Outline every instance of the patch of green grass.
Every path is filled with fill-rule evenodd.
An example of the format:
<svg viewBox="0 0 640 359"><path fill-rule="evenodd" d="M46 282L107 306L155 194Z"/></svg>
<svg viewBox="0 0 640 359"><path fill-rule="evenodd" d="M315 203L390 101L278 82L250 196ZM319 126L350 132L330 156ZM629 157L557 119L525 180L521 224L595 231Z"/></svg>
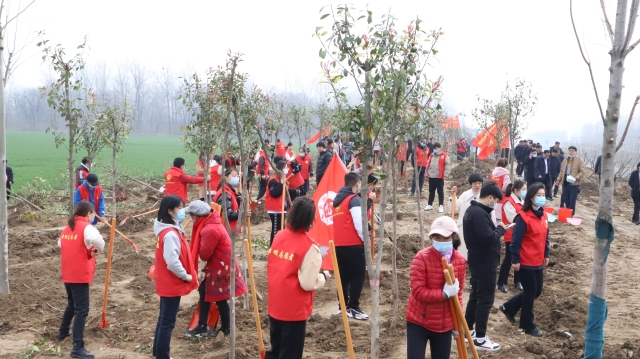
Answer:
<svg viewBox="0 0 640 359"><path fill-rule="evenodd" d="M44 178L53 188L58 189L64 187L67 173L67 151L65 147L56 148L53 135L43 132L7 131L7 153L8 163L14 172L14 189L19 193L20 189L36 177ZM186 152L178 137L142 135L132 135L126 140L124 152L118 154L118 170L134 176L142 174L161 180L164 173L170 168L175 157L183 157L186 161L187 172L194 175L196 156ZM100 167L101 164L111 166L111 152L110 148L105 148L94 162L99 164L92 169L99 176L106 170ZM84 151L80 150L74 156L74 168L78 166L85 155Z"/></svg>

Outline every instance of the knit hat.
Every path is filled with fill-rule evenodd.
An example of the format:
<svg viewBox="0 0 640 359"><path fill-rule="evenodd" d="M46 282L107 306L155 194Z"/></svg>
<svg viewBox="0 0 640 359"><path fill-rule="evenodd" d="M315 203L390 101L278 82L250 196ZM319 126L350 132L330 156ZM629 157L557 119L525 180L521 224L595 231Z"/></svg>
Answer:
<svg viewBox="0 0 640 359"><path fill-rule="evenodd" d="M450 237L454 233L458 233L458 228L456 222L451 217L443 216L438 218L432 223L430 233L429 231L429 236L435 234L439 234L445 237Z"/></svg>
<svg viewBox="0 0 640 359"><path fill-rule="evenodd" d="M205 216L211 212L211 206L204 202L199 200L195 200L195 201L190 202L187 208L185 208L185 213L188 213L193 214L199 216Z"/></svg>

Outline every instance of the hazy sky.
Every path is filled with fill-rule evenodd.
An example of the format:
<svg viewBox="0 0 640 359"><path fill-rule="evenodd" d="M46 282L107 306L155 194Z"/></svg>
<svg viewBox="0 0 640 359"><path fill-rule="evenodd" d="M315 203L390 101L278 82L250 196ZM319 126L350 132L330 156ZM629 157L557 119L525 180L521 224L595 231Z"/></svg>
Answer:
<svg viewBox="0 0 640 359"><path fill-rule="evenodd" d="M312 37L315 27L321 25L319 9L329 3L322 1L166 1L120 0L98 1L76 0L37 0L33 8L20 19L19 33L22 38L44 28L48 39L72 50L86 34L90 48L87 63L137 61L151 68L169 67L177 72L186 69L201 71L208 67L223 64L228 49L245 53L240 71L249 73L257 85L269 89L313 88L319 79L318 39ZM390 10L399 20L402 27L417 15L424 20L423 26L428 29L442 28L444 32L431 73L444 75L445 107L466 114L466 123L471 123L471 111L476 105L475 94L487 97L497 96L507 80L522 77L533 82L539 98L537 113L530 126L530 132L548 128L569 131L579 123L600 121L586 66L581 59L571 26L568 0L515 1L511 0L407 1L372 1L353 3L362 9L367 3L376 16ZM604 30L598 0L575 0L574 11L579 34L593 63L601 99L606 102L610 46ZM24 57L33 56L19 68L10 85L15 86L41 85L43 77L39 50L34 44L25 51ZM622 117L628 116L632 100L640 91L640 48L627 58L622 111ZM615 16L615 0L607 0L610 17ZM572 133L572 137L600 137L596 134Z"/></svg>

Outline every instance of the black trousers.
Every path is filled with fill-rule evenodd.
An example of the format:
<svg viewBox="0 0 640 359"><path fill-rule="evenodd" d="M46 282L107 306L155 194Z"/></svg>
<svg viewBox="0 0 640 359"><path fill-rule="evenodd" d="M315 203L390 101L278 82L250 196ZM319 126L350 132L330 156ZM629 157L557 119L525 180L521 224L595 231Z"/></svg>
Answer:
<svg viewBox="0 0 640 359"><path fill-rule="evenodd" d="M400 161L400 174L401 176L404 175L404 169L405 161Z"/></svg>
<svg viewBox="0 0 640 359"><path fill-rule="evenodd" d="M419 187L419 194L421 194L423 188L425 176L424 176L426 168L424 167L418 167L419 171L418 179ZM415 176L412 181L411 192L412 195L415 194L416 189L416 185Z"/></svg>
<svg viewBox="0 0 640 359"><path fill-rule="evenodd" d="M524 169L522 165L522 162L518 162L517 168L516 169L516 173L518 176L522 176L523 171Z"/></svg>
<svg viewBox="0 0 640 359"><path fill-rule="evenodd" d="M305 182L301 188L300 195L302 196L306 196L307 192L308 192L310 187L309 186L309 181L308 179L303 181Z"/></svg>
<svg viewBox="0 0 640 359"><path fill-rule="evenodd" d="M634 202L634 209L633 214L632 221L636 221L640 220L639 216L640 210L640 191L633 191L632 189L631 196Z"/></svg>
<svg viewBox="0 0 640 359"><path fill-rule="evenodd" d="M364 283L365 279L366 265L364 245L356 246L340 246L336 247L336 257L338 264L340 274L343 293L345 297L345 303L347 308L360 308L359 301Z"/></svg>
<svg viewBox="0 0 640 359"><path fill-rule="evenodd" d="M6 188L7 198L7 202L10 198L11 190L11 185L10 183L6 183Z"/></svg>
<svg viewBox="0 0 640 359"><path fill-rule="evenodd" d="M155 332L152 354L157 359L170 359L170 345L172 332L175 326L176 319L179 308L181 297L160 297L160 312Z"/></svg>
<svg viewBox="0 0 640 359"><path fill-rule="evenodd" d="M520 328L528 331L535 328L533 308L535 299L541 295L543 287L543 269L526 269L520 268L520 277L523 288L523 291L512 298L504 304L505 310L507 313L515 315L519 311L521 312L520 317Z"/></svg>
<svg viewBox="0 0 640 359"><path fill-rule="evenodd" d="M488 318L495 299L496 267L494 266L479 265L476 267L469 266L471 274L470 284L473 286L470 294L465 313L465 318L470 330L475 327L477 337L482 338L486 336Z"/></svg>
<svg viewBox="0 0 640 359"><path fill-rule="evenodd" d="M286 190L288 191L291 202L292 203L300 194L302 186L301 187L293 189L289 188Z"/></svg>
<svg viewBox="0 0 640 359"><path fill-rule="evenodd" d="M281 228L281 223L285 221L285 214L283 213L269 213L269 216L271 220L272 226L270 238L270 246L272 245L274 238L277 233Z"/></svg>
<svg viewBox="0 0 640 359"><path fill-rule="evenodd" d="M509 275L511 268L512 262L512 258L511 254L510 249L511 242L505 242L505 256L501 265L498 278L497 285L506 285L508 282ZM519 271L514 271L514 283L519 282Z"/></svg>
<svg viewBox="0 0 640 359"><path fill-rule="evenodd" d="M271 349L266 352L265 359L302 359L303 355L306 330L306 320L302 321L281 321L269 316L270 324L270 333Z"/></svg>
<svg viewBox="0 0 640 359"><path fill-rule="evenodd" d="M457 161L462 161L466 156L466 152L457 152Z"/></svg>
<svg viewBox="0 0 640 359"><path fill-rule="evenodd" d="M406 156L405 161L409 163L414 163L409 160L412 160L413 151L412 150L408 150L406 154Z"/></svg>
<svg viewBox="0 0 640 359"><path fill-rule="evenodd" d="M203 280L199 287L200 305L199 321L198 322L199 325L207 325L209 310L210 312L211 303L205 301L206 286L206 282L207 281ZM215 302L219 312L221 329L224 333L228 333L230 329L230 308L227 300L224 300Z"/></svg>
<svg viewBox="0 0 640 359"><path fill-rule="evenodd" d="M553 187L553 195L554 197L557 196L559 189L559 184L557 185L555 185L556 179L557 181L557 175L556 178L553 178L551 179Z"/></svg>
<svg viewBox="0 0 640 359"><path fill-rule="evenodd" d="M551 179L549 175L550 174L546 174L541 178L536 178L535 181L543 184L545 189L545 196L547 199L552 198L552 188Z"/></svg>
<svg viewBox="0 0 640 359"><path fill-rule="evenodd" d="M572 209L572 217L575 213L576 206L577 198L580 192L580 186L573 186L569 184L566 180L563 185L563 189L562 198L561 202L568 208Z"/></svg>
<svg viewBox="0 0 640 359"><path fill-rule="evenodd" d="M425 359L427 341L430 345L431 359L450 359L452 337L452 330L441 333L437 333L429 330L419 325L413 323L407 322L407 359Z"/></svg>
<svg viewBox="0 0 640 359"><path fill-rule="evenodd" d="M316 187L320 184L321 180L324 175L323 173L322 175L316 174Z"/></svg>
<svg viewBox="0 0 640 359"><path fill-rule="evenodd" d="M256 200L260 200L261 199L265 196L266 192L267 185L268 179L259 178L258 185L259 188L258 193Z"/></svg>
<svg viewBox="0 0 640 359"><path fill-rule="evenodd" d="M89 307L90 303L89 298L89 284L70 284L64 283L67 294L68 303L63 315L61 325L59 331L59 337L63 338L69 333L72 320L73 320L73 329L72 334L74 347L80 348L84 346L83 334L85 328L86 318L89 312Z"/></svg>
<svg viewBox="0 0 640 359"><path fill-rule="evenodd" d="M429 178L429 192L428 205L432 205L435 198L436 189L438 194L439 205L444 205L444 179L440 178Z"/></svg>

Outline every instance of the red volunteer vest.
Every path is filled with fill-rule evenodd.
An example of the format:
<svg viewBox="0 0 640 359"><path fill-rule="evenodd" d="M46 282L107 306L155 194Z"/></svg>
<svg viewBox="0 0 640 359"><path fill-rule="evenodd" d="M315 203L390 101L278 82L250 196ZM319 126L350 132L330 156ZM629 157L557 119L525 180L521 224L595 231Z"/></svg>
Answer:
<svg viewBox="0 0 640 359"><path fill-rule="evenodd" d="M360 168L361 164L359 157L356 157L355 166L356 169ZM372 169L368 169L367 172L369 174L373 173L372 172ZM368 167L374 167L370 164L372 163L368 161ZM362 168L363 172L362 170L363 173L365 169L363 168Z"/></svg>
<svg viewBox="0 0 640 359"><path fill-rule="evenodd" d="M217 164L212 167L211 166L209 171L210 181L210 191L216 191L221 181L221 176L222 175L218 174L218 169L222 166L218 164Z"/></svg>
<svg viewBox="0 0 640 359"><path fill-rule="evenodd" d="M304 185L304 180L300 172L296 174L293 174L293 170L290 161L287 165L289 169L289 174L287 178L288 184L288 188L295 189L296 189Z"/></svg>
<svg viewBox="0 0 640 359"><path fill-rule="evenodd" d="M167 228L161 232L157 238L155 254L155 283L157 295L163 297L177 297L186 295L198 287L197 272L194 268L190 250L184 235L178 231L172 228ZM178 236L180 240L180 254L179 259L188 274L192 275L192 281L188 283L179 278L172 272L168 268L163 256L164 238L169 231L174 231Z"/></svg>
<svg viewBox="0 0 640 359"><path fill-rule="evenodd" d="M501 189L503 188L504 180L504 176L506 175L500 175L502 176L495 177L491 174L489 177L490 180L496 183L499 187ZM503 194L505 193L503 190Z"/></svg>
<svg viewBox="0 0 640 359"><path fill-rule="evenodd" d="M181 198L186 203L188 194L187 185L180 180L180 176L184 173L181 169L176 167L173 167L164 174L165 182L165 187L164 196L175 195Z"/></svg>
<svg viewBox="0 0 640 359"><path fill-rule="evenodd" d="M522 210L522 204L515 202L511 196L506 196L499 202L502 206L502 222L507 226L511 224L507 218L505 212L504 207L507 202L512 204L515 209L515 212L518 213ZM504 236L504 240L506 243L510 243L512 239L513 231L513 227L505 232Z"/></svg>
<svg viewBox="0 0 640 359"><path fill-rule="evenodd" d="M305 155L305 158L300 155L296 156L296 162L301 165L302 169L301 168L300 175L302 176L303 180L309 180L310 176L310 170L311 158L309 155Z"/></svg>
<svg viewBox="0 0 640 359"><path fill-rule="evenodd" d="M239 209L239 205L237 201L236 193L227 185L225 185L225 191L227 195L231 200L231 211L236 211ZM214 196L213 201L214 203L218 203L218 201L222 194L222 191L217 191L216 195ZM234 221L229 221L229 223L231 230L235 230L237 225L238 220L232 220ZM221 213L221 218L224 223L224 217ZM223 209L224 211L224 206Z"/></svg>
<svg viewBox="0 0 640 359"><path fill-rule="evenodd" d="M462 141L458 141L456 146L457 152L461 152L462 153L466 152L466 143Z"/></svg>
<svg viewBox="0 0 640 359"><path fill-rule="evenodd" d="M268 179L265 200L265 210L280 213L282 212L282 196L286 195L284 192L281 197L275 198L271 196L269 187L269 183L271 180L275 180L279 183L282 183L275 175ZM285 211L286 209L286 203L285 205Z"/></svg>
<svg viewBox="0 0 640 359"><path fill-rule="evenodd" d="M350 246L363 245L363 241L358 234L355 228L354 222L349 209L349 203L352 198L356 196L356 194L352 194L343 200L339 206L335 207L333 218L334 230L335 236L334 240L335 246Z"/></svg>
<svg viewBox="0 0 640 359"><path fill-rule="evenodd" d="M398 149L397 156L397 160L400 161L405 161L406 157L407 146L405 145L400 145Z"/></svg>
<svg viewBox="0 0 640 359"><path fill-rule="evenodd" d="M443 153L439 156L439 161L438 165L439 167L439 177L437 178L442 178L444 179L445 166L445 162L447 155L445 152L441 152ZM434 154L431 154L428 159L426 166L425 176L427 176L428 170L430 166L432 159L434 156Z"/></svg>
<svg viewBox="0 0 640 359"><path fill-rule="evenodd" d="M285 158L286 151L286 147L284 143L280 141L276 143L276 156L281 156L279 157Z"/></svg>
<svg viewBox="0 0 640 359"><path fill-rule="evenodd" d="M520 211L519 214L527 226L527 229L522 239L520 254L520 264L524 266L529 266L534 267L544 265L544 259L546 240L548 233L548 221L546 211L540 219L531 211Z"/></svg>
<svg viewBox="0 0 640 359"><path fill-rule="evenodd" d="M308 319L312 312L315 291L306 291L301 288L298 277L298 271L306 254L312 245L317 244L304 230L293 232L289 226L283 230L278 232L268 253L267 263L269 300L268 305L268 312L271 317L283 321L302 321Z"/></svg>
<svg viewBox="0 0 640 359"><path fill-rule="evenodd" d="M292 158L294 157L293 152L291 149L287 149L286 152L286 154Z"/></svg>
<svg viewBox="0 0 640 359"><path fill-rule="evenodd" d="M419 147L416 146L416 156L417 166L420 167L426 167L427 157L428 150L423 150Z"/></svg>
<svg viewBox="0 0 640 359"><path fill-rule="evenodd" d="M98 209L98 208L102 194L102 187L103 186L99 185L94 189L94 197L92 200L90 197L90 190L83 186L78 187L80 192L81 200L91 202L94 206L97 213Z"/></svg>
<svg viewBox="0 0 640 359"><path fill-rule="evenodd" d="M270 164L267 156L263 150L259 150L260 156L258 156L264 159L264 174L265 176L269 176L270 166ZM256 165L256 173L259 177L260 176L261 168L258 160L258 165Z"/></svg>
<svg viewBox="0 0 640 359"><path fill-rule="evenodd" d="M62 282L70 284L84 284L93 282L96 260L90 256L93 249L87 249L84 240L84 230L89 224L85 217L75 216L75 229L73 230L68 226L64 228L60 235L61 251L61 272Z"/></svg>

